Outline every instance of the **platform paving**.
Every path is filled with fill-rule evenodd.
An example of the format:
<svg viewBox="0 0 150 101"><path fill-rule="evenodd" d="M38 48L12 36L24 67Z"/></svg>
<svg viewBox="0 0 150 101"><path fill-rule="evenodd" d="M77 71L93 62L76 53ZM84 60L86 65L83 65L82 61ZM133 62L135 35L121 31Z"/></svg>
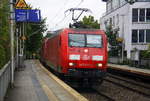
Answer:
<svg viewBox="0 0 150 101"><path fill-rule="evenodd" d="M121 70L127 71L132 73L141 74L146 76L150 76L150 70L148 69L144 69L133 67L127 66L129 65L124 65L112 64L108 64L108 67L111 68Z"/></svg>
<svg viewBox="0 0 150 101"><path fill-rule="evenodd" d="M38 62L36 62L33 60L29 60L25 61L25 67L17 70L15 73L15 79L14 88L11 88L9 89L4 101L86 101L88 100L78 94L77 93L77 97L75 97L76 95L75 96L71 94L67 91L53 79L51 78L49 74L45 72L39 67ZM72 89L71 91L69 87L70 92L72 92ZM79 97L79 99L76 98Z"/></svg>

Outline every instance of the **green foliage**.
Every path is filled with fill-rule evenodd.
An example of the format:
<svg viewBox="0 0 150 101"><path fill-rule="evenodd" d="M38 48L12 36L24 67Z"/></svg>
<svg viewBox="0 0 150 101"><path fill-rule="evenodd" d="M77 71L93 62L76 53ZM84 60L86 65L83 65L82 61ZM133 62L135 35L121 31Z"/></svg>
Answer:
<svg viewBox="0 0 150 101"><path fill-rule="evenodd" d="M6 61L6 56L5 53L6 55L4 47L1 45L0 46L0 69L3 67Z"/></svg>
<svg viewBox="0 0 150 101"><path fill-rule="evenodd" d="M43 19L40 23L36 24L28 24L27 27L27 34L26 47L26 51L27 55L32 55L34 53L38 54L41 47L43 35L43 33L47 30L45 22L46 19Z"/></svg>
<svg viewBox="0 0 150 101"><path fill-rule="evenodd" d="M150 45L149 43L148 50L142 51L141 50L140 56L141 54L141 58L150 58Z"/></svg>
<svg viewBox="0 0 150 101"><path fill-rule="evenodd" d="M97 20L95 20L93 16L87 16L89 17L84 16L82 20L78 23L82 24L80 25L83 26L86 28L91 28L100 29L100 25Z"/></svg>
<svg viewBox="0 0 150 101"><path fill-rule="evenodd" d="M8 7L9 3L8 0L2 0L0 3L1 3L0 6L0 68L1 68L5 65L6 61L7 63L10 57L10 50L9 52L10 47L9 32L9 18L8 20L9 16L9 5Z"/></svg>
<svg viewBox="0 0 150 101"><path fill-rule="evenodd" d="M110 25L108 26L107 26L106 30L106 34L108 38L108 42L110 46L109 56L119 56L119 54L121 51L121 44L123 43L121 43L116 40L117 38L117 32L113 32L111 25Z"/></svg>

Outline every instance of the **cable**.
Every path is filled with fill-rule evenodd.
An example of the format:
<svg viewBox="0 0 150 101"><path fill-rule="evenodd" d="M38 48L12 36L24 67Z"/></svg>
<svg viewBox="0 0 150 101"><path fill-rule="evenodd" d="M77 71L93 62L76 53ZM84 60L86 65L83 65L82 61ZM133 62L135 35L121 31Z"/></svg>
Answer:
<svg viewBox="0 0 150 101"><path fill-rule="evenodd" d="M61 20L57 23L55 25L52 29L54 29L57 25L58 27L58 24L62 23L71 12L70 11L68 15L66 15L66 12L63 18L61 19L63 20ZM77 6L74 7L76 7L80 6L84 1L85 0L81 0ZM58 12L54 17L55 19L58 15ZM66 5L68 3L66 2L63 4ZM59 11L61 11L63 9L61 8ZM68 1L69 0L67 0L67 1ZM53 18L53 20L54 20L54 19Z"/></svg>
<svg viewBox="0 0 150 101"><path fill-rule="evenodd" d="M57 26L59 26L57 25L61 23L69 16L70 12L69 13L67 16L65 13L65 15L60 21L56 23L54 27L51 29L53 29Z"/></svg>
<svg viewBox="0 0 150 101"><path fill-rule="evenodd" d="M81 0L79 4L76 6L74 7L76 8L80 6L84 1L85 0Z"/></svg>
<svg viewBox="0 0 150 101"><path fill-rule="evenodd" d="M56 19L59 13L64 9L68 2L68 0L66 0L66 1L63 5L58 11L55 15L56 16L52 17L53 22L55 18Z"/></svg>

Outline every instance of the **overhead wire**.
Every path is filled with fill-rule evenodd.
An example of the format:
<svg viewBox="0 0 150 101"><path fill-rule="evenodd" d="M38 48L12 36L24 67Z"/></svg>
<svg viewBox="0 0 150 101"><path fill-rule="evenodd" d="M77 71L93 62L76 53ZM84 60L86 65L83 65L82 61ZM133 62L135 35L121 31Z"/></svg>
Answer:
<svg viewBox="0 0 150 101"><path fill-rule="evenodd" d="M57 26L59 26L57 25L61 23L70 15L70 11L66 16L66 13L64 13L64 17L57 23L55 25L52 29L56 27ZM74 7L79 7L84 1L85 0L81 0L77 5L77 6ZM55 15L58 15L54 17L56 17L59 15L57 14ZM67 1L68 1L69 0L67 0ZM64 3L64 5L65 5L65 4ZM61 8L61 10L62 10L62 9Z"/></svg>
<svg viewBox="0 0 150 101"><path fill-rule="evenodd" d="M65 14L64 18L57 23L57 24L63 22L68 15L71 13L69 11L69 13L66 17L66 13L63 14ZM85 0L81 0L77 6L76 7L80 6L83 2Z"/></svg>
<svg viewBox="0 0 150 101"><path fill-rule="evenodd" d="M56 19L59 13L64 9L68 2L68 0L66 0L66 1L63 5L58 11L55 15L56 16L52 17L53 22L55 18Z"/></svg>
<svg viewBox="0 0 150 101"><path fill-rule="evenodd" d="M76 8L80 6L84 1L85 0L81 0L77 6L75 6Z"/></svg>

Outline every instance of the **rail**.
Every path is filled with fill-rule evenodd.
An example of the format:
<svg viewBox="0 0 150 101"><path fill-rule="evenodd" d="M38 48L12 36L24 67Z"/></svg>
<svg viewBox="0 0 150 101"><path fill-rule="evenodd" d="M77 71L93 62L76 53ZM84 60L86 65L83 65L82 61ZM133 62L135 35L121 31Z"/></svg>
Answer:
<svg viewBox="0 0 150 101"><path fill-rule="evenodd" d="M0 71L0 101L3 101L4 100L4 96L5 96L7 90L10 83L10 78L11 80L10 75L11 77L10 73L11 75L11 69L10 62L8 62Z"/></svg>

